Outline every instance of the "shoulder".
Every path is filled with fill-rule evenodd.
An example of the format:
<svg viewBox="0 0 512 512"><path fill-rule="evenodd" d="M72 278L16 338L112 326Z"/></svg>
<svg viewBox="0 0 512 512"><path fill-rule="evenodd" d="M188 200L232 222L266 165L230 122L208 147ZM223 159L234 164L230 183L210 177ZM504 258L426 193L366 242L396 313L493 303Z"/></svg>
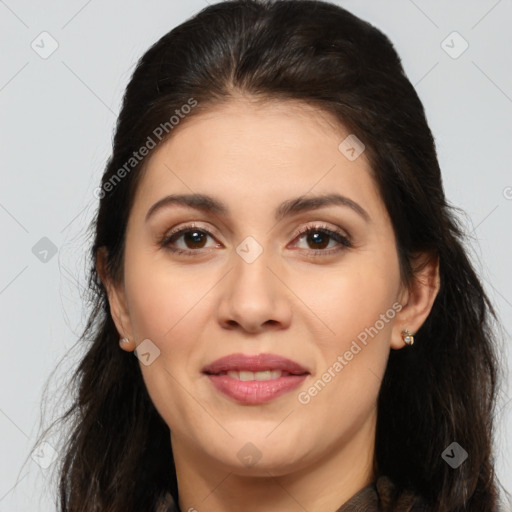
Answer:
<svg viewBox="0 0 512 512"><path fill-rule="evenodd" d="M379 511L386 512L428 512L432 510L423 499L412 491L398 489L388 476L380 476L375 483L379 504Z"/></svg>
<svg viewBox="0 0 512 512"><path fill-rule="evenodd" d="M395 486L390 478L381 475L377 480L371 483L359 491L349 500L336 511L339 512L431 512L431 510L419 496L410 491L402 490Z"/></svg>

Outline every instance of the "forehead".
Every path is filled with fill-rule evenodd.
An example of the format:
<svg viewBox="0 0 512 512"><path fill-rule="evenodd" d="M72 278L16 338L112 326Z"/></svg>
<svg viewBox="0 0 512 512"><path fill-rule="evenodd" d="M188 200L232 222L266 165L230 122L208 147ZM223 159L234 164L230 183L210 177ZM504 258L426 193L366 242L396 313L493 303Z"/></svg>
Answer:
<svg viewBox="0 0 512 512"><path fill-rule="evenodd" d="M236 201L243 197L245 208L255 208L255 203L268 205L273 202L279 203L288 198L308 194L342 193L359 202L374 202L376 208L382 208L377 188L372 177L371 169L364 152L355 159L349 159L339 146L350 134L332 114L295 100L256 102L245 99L239 99L204 111L183 122L166 142L159 146L150 157L136 195L136 205L153 203L166 193L203 193L224 198L225 202Z"/></svg>

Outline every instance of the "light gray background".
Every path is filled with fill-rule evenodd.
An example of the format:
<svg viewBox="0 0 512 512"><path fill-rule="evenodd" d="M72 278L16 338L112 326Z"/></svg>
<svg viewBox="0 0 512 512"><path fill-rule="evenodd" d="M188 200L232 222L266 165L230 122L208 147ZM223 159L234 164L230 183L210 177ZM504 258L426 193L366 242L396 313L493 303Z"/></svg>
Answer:
<svg viewBox="0 0 512 512"><path fill-rule="evenodd" d="M80 293L85 281L85 254L89 243L84 231L98 204L92 193L98 183L110 151L112 134L122 94L138 57L162 35L207 5L204 0L168 1L73 0L65 2L0 0L0 33L2 62L0 67L1 151L0 223L3 242L0 269L0 301L3 361L0 379L0 511L55 510L49 478L53 464L46 469L27 456L39 431L41 392L61 356L71 357L54 379L54 394L61 391L65 372L80 355L70 351L87 317ZM448 199L467 212L466 224L473 237L472 256L496 305L507 333L512 332L512 279L510 271L512 200L511 146L512 76L510 52L512 48L512 5L510 0L491 1L349 0L337 2L384 31L396 45L407 73L423 101L436 140ZM509 380L501 395L497 440L499 477L507 490L512 491L512 395ZM42 237L48 237L58 250L55 256L34 254L32 250ZM32 41L40 53L51 50L51 39L41 32L46 31L58 42L58 49L45 60L31 47ZM503 337L504 356L510 368L510 333ZM457 58L452 58L463 48L464 40L450 34L456 30L470 46ZM40 460L51 456L47 447Z"/></svg>

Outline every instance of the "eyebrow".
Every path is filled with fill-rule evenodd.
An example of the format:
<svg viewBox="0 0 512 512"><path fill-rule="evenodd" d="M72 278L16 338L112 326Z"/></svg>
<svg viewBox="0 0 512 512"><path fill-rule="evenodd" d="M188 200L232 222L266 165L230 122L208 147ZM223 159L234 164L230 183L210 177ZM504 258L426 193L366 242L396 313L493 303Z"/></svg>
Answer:
<svg viewBox="0 0 512 512"><path fill-rule="evenodd" d="M285 201L279 205L275 212L275 220L279 221L286 217L306 211L318 209L323 207L335 205L348 207L357 213L368 222L370 221L370 216L359 204L347 197L339 194L328 194L326 195L308 197L302 196ZM229 209L224 203L214 197L203 194L195 193L193 194L178 194L168 195L159 200L149 208L145 218L146 222L158 210L171 205L185 206L206 212L225 216L229 215Z"/></svg>

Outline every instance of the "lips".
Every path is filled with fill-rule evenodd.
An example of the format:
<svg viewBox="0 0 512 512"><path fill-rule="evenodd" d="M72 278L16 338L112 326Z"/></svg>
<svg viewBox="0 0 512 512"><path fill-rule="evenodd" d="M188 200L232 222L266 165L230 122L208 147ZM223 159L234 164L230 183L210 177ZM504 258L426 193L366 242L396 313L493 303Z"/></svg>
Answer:
<svg viewBox="0 0 512 512"><path fill-rule="evenodd" d="M208 376L215 389L239 403L248 404L258 404L270 401L292 390L301 384L310 372L299 364L289 359L273 354L246 355L242 354L233 354L214 361L203 368L203 373Z"/></svg>

